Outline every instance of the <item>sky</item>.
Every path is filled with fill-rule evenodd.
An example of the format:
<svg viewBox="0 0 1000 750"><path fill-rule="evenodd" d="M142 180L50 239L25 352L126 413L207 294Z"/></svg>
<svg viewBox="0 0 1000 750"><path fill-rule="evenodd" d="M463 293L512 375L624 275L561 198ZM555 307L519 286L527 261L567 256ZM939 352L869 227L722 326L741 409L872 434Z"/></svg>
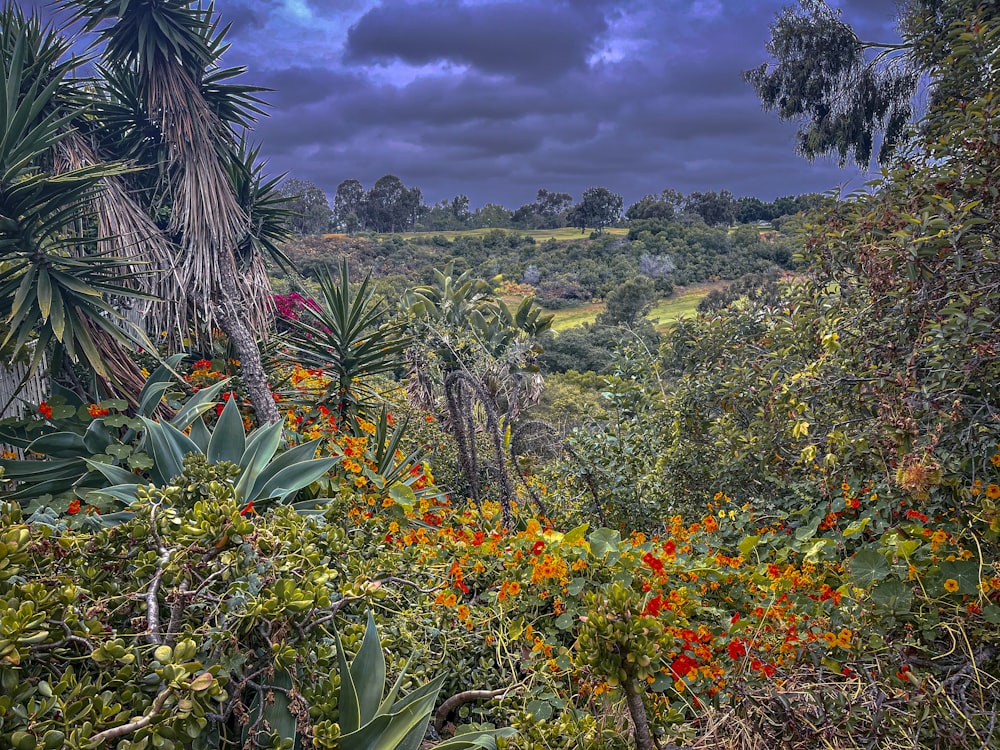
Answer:
<svg viewBox="0 0 1000 750"><path fill-rule="evenodd" d="M427 205L465 193L474 208L492 201L513 208L533 201L539 188L570 193L576 200L588 186L603 186L623 195L626 205L665 188L689 192L725 189L765 200L804 192L860 189L869 177L854 167L840 169L833 160L806 161L794 153L795 126L762 111L758 99L739 73L766 61L768 30L784 0L259 0L215 0L222 22L232 24L224 64L247 66L246 82L269 87L270 116L259 121L253 132L271 171L316 183L332 198L340 181L357 178L368 189L383 174L396 174L407 187L420 187ZM894 39L895 0L832 0L863 38Z"/></svg>

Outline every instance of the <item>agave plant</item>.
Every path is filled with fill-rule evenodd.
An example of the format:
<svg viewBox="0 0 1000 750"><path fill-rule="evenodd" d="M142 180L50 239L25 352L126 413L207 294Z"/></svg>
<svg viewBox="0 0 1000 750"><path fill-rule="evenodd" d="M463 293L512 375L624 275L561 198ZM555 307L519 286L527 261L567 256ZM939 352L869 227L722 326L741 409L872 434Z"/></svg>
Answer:
<svg viewBox="0 0 1000 750"><path fill-rule="evenodd" d="M272 423L246 434L236 401L228 400L213 430L209 430L203 418L228 381L222 381L199 391L184 403L170 419L151 419L166 391L172 387L172 369L185 355L174 355L151 375L140 396L135 421L122 416L96 418L80 430L63 429L51 431L26 444L27 450L52 460L3 460L0 464L6 471L5 479L17 483L17 488L6 497L19 500L68 492L102 506L101 498L113 498L127 505L134 501L139 484L165 485L183 472L185 455L202 454L210 464L227 461L238 467L235 483L236 497L245 504L267 501L285 502L303 488L325 475L341 458L314 458L319 440L301 444L278 454L282 439L282 422ZM129 427L123 434L113 428L119 424Z"/></svg>
<svg viewBox="0 0 1000 750"><path fill-rule="evenodd" d="M239 469L234 479L236 499L247 506L267 500L285 502L299 491L324 476L341 459L337 458L314 458L320 439L301 444L276 456L282 440L283 423L277 422L258 428L247 434L235 400L228 400L213 430L209 430L200 414L192 421L189 435L168 421L154 421L144 416L140 418L144 426L145 440L153 465L148 469L149 481L162 487L184 472L184 457L193 454L204 455L208 463L230 462ZM111 486L92 491L88 495L109 495L129 504L135 500L138 487L147 481L119 467L87 460L87 465L111 482Z"/></svg>
<svg viewBox="0 0 1000 750"><path fill-rule="evenodd" d="M65 403L54 407L52 416L43 424L33 423L19 427L5 423L0 432L3 441L46 460L0 459L0 465L5 471L5 479L15 484L15 489L5 494L6 498L29 503L28 511L41 502L68 503L74 498L83 498L89 490L108 485L104 476L90 467L95 464L106 465L139 481L130 471L148 469L152 461L144 452L146 442L143 438L141 417L149 418L160 410L164 395L173 387L175 375L173 369L186 355L180 354L170 357L149 376L139 394L134 419L120 413L87 419L87 409L73 394L54 389ZM215 404L216 399L227 383L221 382L198 392L172 413L171 422L177 429L184 430ZM128 402L111 400L103 403L120 409L128 408Z"/></svg>
<svg viewBox="0 0 1000 750"><path fill-rule="evenodd" d="M369 611L367 625L360 649L349 664L338 632L335 631L340 677L338 706L340 735L338 742L341 750L416 750L421 746L434 709L438 694L446 675L441 675L400 698L400 690L406 676L409 661L390 688L386 691L386 666L379 635L373 617ZM466 732L433 746L434 750L467 750L474 747L495 750L497 737L509 737L517 731L512 728ZM269 725L280 734L282 740L296 740L295 719L290 715L287 701L277 700L264 706L264 717ZM290 674L283 672L275 675L276 686L287 689L274 691L276 696L292 687Z"/></svg>

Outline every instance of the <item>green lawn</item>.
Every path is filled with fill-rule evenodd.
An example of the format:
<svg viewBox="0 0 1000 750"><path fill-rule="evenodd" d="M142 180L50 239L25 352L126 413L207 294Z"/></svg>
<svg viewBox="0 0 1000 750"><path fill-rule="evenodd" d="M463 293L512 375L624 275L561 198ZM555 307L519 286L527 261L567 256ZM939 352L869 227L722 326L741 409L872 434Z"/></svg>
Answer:
<svg viewBox="0 0 1000 750"><path fill-rule="evenodd" d="M657 320L657 328L662 332L669 330L677 318L694 314L700 300L712 290L724 286L725 282L690 285L668 298L660 300L651 311L648 317L653 320ZM571 308L554 311L553 329L558 331L588 323L592 323L604 308L604 302L586 304Z"/></svg>
<svg viewBox="0 0 1000 750"><path fill-rule="evenodd" d="M530 236L540 243L552 239L559 241L565 241L589 238L590 232L581 233L579 228L568 228L536 230L507 230L518 234ZM495 230L490 228L467 230L437 231L410 232L395 235L407 240L414 239L441 236L453 241L458 237L467 236L477 236L482 237ZM607 228L604 233L613 236L626 236L628 231L626 228Z"/></svg>

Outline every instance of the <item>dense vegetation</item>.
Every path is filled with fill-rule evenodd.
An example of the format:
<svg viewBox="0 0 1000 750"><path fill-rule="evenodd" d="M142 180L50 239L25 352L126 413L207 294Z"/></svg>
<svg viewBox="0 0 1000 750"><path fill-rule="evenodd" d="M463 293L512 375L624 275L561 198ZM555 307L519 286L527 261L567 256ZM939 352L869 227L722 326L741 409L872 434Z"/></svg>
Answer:
<svg viewBox="0 0 1000 750"><path fill-rule="evenodd" d="M93 383L72 340L35 265L45 261L64 298L94 297L109 317L134 288L98 285L106 256L93 257L98 206L65 197L49 156L79 112L34 105L41 83L23 82L21 65L46 58L40 36L8 32L26 19L4 11L5 134L0 151L0 262L12 313L4 322L5 344L45 350L51 395L0 426L11 452L0 461L0 746L16 748L418 748L425 739L443 748L864 747L988 748L1000 745L1000 256L1000 16L967 0L944 0L937 17L906 16L906 42L935 79L936 96L899 159L870 192L828 201L801 220L791 259L788 245L664 216L632 217L628 238L605 235L550 248L559 263L513 232L462 241L343 238L358 276L309 267L308 241L290 253L315 280L311 297L281 294L266 363L276 422L258 408L225 331L194 337L189 351L145 346ZM539 367L552 319L529 298L510 305L493 279L497 257L537 289L562 268L586 269L574 281L608 303L597 331L629 322L637 336L619 335L609 373L544 377ZM733 264L744 277L656 342L636 325L660 282L722 275ZM205 40L211 16L171 5L171 39ZM150 9L114 4L127 28ZM83 16L113 16L100 0L79 3ZM115 371L142 373L139 383L114 381ZM103 165L75 180L114 177ZM793 276L773 271L773 263L797 265ZM163 195L153 223L173 208ZM391 256L397 279L378 266ZM27 143L32 123L46 138Z"/></svg>

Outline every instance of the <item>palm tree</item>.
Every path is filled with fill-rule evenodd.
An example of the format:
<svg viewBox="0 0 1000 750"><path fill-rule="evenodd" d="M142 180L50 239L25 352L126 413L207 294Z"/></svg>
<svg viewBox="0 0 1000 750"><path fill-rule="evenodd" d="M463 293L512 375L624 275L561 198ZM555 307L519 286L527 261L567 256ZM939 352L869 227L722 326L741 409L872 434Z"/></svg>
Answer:
<svg viewBox="0 0 1000 750"><path fill-rule="evenodd" d="M442 271L435 271L434 283L408 291L402 301L413 343L408 354L410 369L408 393L413 404L438 412L445 429L455 438L459 462L472 501L478 505L480 499L481 469L477 433L484 432L492 444L493 460L488 467L494 477L504 527L513 527L512 505L514 490L508 469L507 447L523 406L538 399L543 381L534 360L540 350L535 339L551 326L552 314L543 314L531 298L525 298L514 312L494 294L489 283L473 276L471 271L455 276L452 262Z"/></svg>

